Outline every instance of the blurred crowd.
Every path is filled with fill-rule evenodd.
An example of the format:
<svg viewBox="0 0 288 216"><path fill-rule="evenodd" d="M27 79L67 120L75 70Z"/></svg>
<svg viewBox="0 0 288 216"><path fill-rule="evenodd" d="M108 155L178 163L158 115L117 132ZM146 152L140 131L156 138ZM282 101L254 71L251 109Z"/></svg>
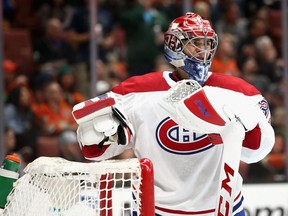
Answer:
<svg viewBox="0 0 288 216"><path fill-rule="evenodd" d="M75 134L76 126L71 114L72 107L77 103L107 91L128 77L161 70L174 70L163 58L163 34L172 20L184 13L184 0L97 0L96 26L90 33L90 0L2 0L3 9L4 57L3 65L5 93L5 108L4 113L6 153L17 151L26 163L40 156L61 156L72 161L85 161L80 152ZM285 149L284 64L282 52L281 7L281 0L271 0L267 1L255 0L191 0L192 10L211 22L219 37L219 46L210 70L216 72L241 77L256 86L268 100L272 116L271 123L276 131L276 140L275 147L265 160L253 165L240 164L244 182L258 182L283 181L285 170ZM96 95L90 95L90 39L92 33L96 37L97 49L97 58L95 65L97 76Z"/></svg>

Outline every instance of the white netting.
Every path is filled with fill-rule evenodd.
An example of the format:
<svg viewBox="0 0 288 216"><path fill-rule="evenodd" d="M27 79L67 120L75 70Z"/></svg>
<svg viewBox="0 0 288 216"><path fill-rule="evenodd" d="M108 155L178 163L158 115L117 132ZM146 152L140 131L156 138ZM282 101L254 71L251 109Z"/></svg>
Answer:
<svg viewBox="0 0 288 216"><path fill-rule="evenodd" d="M18 179L13 190L8 197L8 201L2 215L13 216L75 216L81 215L85 216L132 215L133 213L139 215L141 204L140 196L141 170L139 160L135 159L121 160L110 160L92 163L85 163L73 162L60 158L40 157L28 165L25 170L25 175ZM124 199L114 199L114 194L119 194L127 197Z"/></svg>
<svg viewBox="0 0 288 216"><path fill-rule="evenodd" d="M190 95L194 92L201 88L201 85L197 82L193 80L182 80L178 82L177 81L176 85L169 89L167 98L165 98L168 103L173 104L178 102L186 97Z"/></svg>

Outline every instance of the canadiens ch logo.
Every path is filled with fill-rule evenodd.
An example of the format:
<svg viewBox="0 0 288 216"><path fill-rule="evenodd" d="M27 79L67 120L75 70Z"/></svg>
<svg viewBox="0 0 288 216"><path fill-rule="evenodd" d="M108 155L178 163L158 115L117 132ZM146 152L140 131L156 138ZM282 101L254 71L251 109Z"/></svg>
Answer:
<svg viewBox="0 0 288 216"><path fill-rule="evenodd" d="M206 134L204 135L189 131L175 123L169 116L162 121L158 124L156 131L156 138L158 143L162 149L171 153L176 154L184 154L186 155L191 154L195 154L206 150L213 147Z"/></svg>

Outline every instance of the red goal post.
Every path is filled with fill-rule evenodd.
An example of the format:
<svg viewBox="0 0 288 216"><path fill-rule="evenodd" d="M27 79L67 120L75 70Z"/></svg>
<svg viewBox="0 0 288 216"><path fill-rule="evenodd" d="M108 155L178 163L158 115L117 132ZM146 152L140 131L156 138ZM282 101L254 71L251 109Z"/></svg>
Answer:
<svg viewBox="0 0 288 216"><path fill-rule="evenodd" d="M12 190L7 199L8 201L3 212L4 216L32 216L41 215L54 216L74 216L78 215L93 216L121 216L125 215L150 216L155 216L154 191L154 178L152 162L148 158L138 159L134 158L130 159L110 160L88 163L73 162L57 157L39 157L25 168L25 174L17 180Z"/></svg>

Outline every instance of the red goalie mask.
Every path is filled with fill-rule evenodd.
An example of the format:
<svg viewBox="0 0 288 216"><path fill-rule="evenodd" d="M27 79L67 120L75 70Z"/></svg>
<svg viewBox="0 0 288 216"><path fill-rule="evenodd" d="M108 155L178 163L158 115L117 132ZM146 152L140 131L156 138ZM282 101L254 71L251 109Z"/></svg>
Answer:
<svg viewBox="0 0 288 216"><path fill-rule="evenodd" d="M189 77L197 81L202 84L207 79L208 71L217 48L218 43L218 39L217 35L211 26L209 21L203 19L197 14L189 12L185 15L180 17L173 20L165 34L164 54L167 60L173 65L182 69L188 73ZM198 50L198 53L194 55L188 55L183 52L184 48L189 44L193 46ZM205 45L201 47L198 46L197 40L203 40Z"/></svg>

